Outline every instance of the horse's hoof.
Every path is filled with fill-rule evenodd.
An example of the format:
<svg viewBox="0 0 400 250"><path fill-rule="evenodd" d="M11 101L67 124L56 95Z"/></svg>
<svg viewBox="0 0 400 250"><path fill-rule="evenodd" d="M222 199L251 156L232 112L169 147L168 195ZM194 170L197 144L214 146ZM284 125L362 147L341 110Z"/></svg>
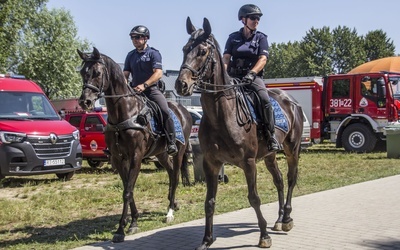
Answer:
<svg viewBox="0 0 400 250"><path fill-rule="evenodd" d="M214 241L214 239L211 243L205 242L203 242L201 246L198 247L194 250L204 250L209 248Z"/></svg>
<svg viewBox="0 0 400 250"><path fill-rule="evenodd" d="M174 216L173 215L171 216L166 216L166 223L170 223L174 221Z"/></svg>
<svg viewBox="0 0 400 250"><path fill-rule="evenodd" d="M141 231L140 230L138 227L132 227L128 229L127 233L130 234L135 234Z"/></svg>
<svg viewBox="0 0 400 250"><path fill-rule="evenodd" d="M282 231L282 223L280 223L276 222L274 226L271 230L274 231Z"/></svg>
<svg viewBox="0 0 400 250"><path fill-rule="evenodd" d="M119 234L114 234L112 241L112 242L117 243L124 242L125 235Z"/></svg>
<svg viewBox="0 0 400 250"><path fill-rule="evenodd" d="M294 226L294 223L292 219L291 221L290 221L287 223L283 223L282 228L283 231L286 232L290 231Z"/></svg>
<svg viewBox="0 0 400 250"><path fill-rule="evenodd" d="M270 236L265 236L267 237L260 238L260 240L258 246L258 247L263 248L270 248L272 244L272 240Z"/></svg>

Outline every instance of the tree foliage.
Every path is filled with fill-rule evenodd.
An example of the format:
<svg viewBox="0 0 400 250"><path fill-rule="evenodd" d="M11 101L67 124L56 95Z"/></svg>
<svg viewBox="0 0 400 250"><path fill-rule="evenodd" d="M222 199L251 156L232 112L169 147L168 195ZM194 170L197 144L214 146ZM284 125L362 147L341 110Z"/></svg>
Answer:
<svg viewBox="0 0 400 250"><path fill-rule="evenodd" d="M30 22L24 34L24 38L19 45L19 56L22 61L18 66L18 72L35 81L39 84L50 99L56 98L77 96L80 90L81 80L77 71L81 61L76 51L77 49L84 50L88 49L88 44L80 42L77 38L77 31L70 13L62 9L60 10L43 8L38 14L38 18Z"/></svg>
<svg viewBox="0 0 400 250"><path fill-rule="evenodd" d="M0 3L0 72L4 72L13 70L14 66L18 60L17 53L17 45L18 41L23 34L26 24L36 18L36 14L48 0L1 0Z"/></svg>
<svg viewBox="0 0 400 250"><path fill-rule="evenodd" d="M76 50L86 50L90 47L88 41L81 41L77 36L77 29L72 17L69 12L63 9L55 9L49 10L46 6L47 0L0 0L0 72L4 73L8 71L23 75L27 78L31 79L38 83L49 98L57 98L77 96L80 90L80 79L77 70L81 62Z"/></svg>
<svg viewBox="0 0 400 250"><path fill-rule="evenodd" d="M368 61L395 55L395 47L393 43L382 30L377 30L368 32L365 37L358 35L356 29L351 30L351 28L338 26L331 31L329 27L324 27L320 29L312 28L309 30L300 42L293 42L278 44L272 43L270 49L270 54L264 76L266 78L298 77L305 76L323 76L331 74L346 73L357 66Z"/></svg>

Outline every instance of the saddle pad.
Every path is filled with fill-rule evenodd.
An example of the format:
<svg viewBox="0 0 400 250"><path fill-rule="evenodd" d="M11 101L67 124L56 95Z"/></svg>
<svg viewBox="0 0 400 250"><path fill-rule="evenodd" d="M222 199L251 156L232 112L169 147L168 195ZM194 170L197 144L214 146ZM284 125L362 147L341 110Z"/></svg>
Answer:
<svg viewBox="0 0 400 250"><path fill-rule="evenodd" d="M288 132L288 122L287 118L283 112L281 107L279 103L274 99L272 97L268 97L270 98L270 101L273 107L275 119L275 126L285 132Z"/></svg>
<svg viewBox="0 0 400 250"><path fill-rule="evenodd" d="M180 142L184 145L185 143L185 139L183 133L183 129L181 124L178 118L175 114L170 108L169 110L170 116L173 120L175 129L176 140ZM157 129L159 127L153 116L152 116L150 120L151 127L152 131L158 134L162 132Z"/></svg>
<svg viewBox="0 0 400 250"><path fill-rule="evenodd" d="M276 127L284 132L288 132L288 121L285 115L282 110L282 109L280 105L275 99L270 96L269 98L274 111L275 123L275 127ZM250 108L253 119L257 121L260 115L261 114L256 114L253 104L247 99L247 102Z"/></svg>

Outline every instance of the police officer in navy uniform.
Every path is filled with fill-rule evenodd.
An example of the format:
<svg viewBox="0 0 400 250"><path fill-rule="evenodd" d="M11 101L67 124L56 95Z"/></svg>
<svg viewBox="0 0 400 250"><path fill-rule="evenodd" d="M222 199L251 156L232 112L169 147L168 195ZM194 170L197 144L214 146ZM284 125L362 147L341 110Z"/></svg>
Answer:
<svg viewBox="0 0 400 250"><path fill-rule="evenodd" d="M152 47L148 46L147 41L150 37L150 33L147 27L139 25L133 28L129 33L135 49L129 52L126 58L124 66L124 75L127 80L131 74L132 78L131 87L138 92L142 92L152 101L156 102L159 106L161 110L166 137L168 142L167 145L167 154L174 156L178 151L175 142L175 129L173 120L170 116L167 101L165 97L159 89L158 85L163 73L162 70L162 58L160 52Z"/></svg>
<svg viewBox="0 0 400 250"><path fill-rule="evenodd" d="M261 17L263 14L258 6L251 4L246 4L239 9L238 16L238 20L242 22L244 26L238 31L231 34L227 40L224 51L223 58L224 65L231 77L240 78L244 82L249 84L246 87L256 92L260 98L263 112L262 114L264 122L267 126L268 149L271 151L277 151L281 149L275 137L275 131L274 127L275 123L273 109L269 99L269 95L262 79L264 70L269 54L268 50L269 48L267 37L264 33L256 30Z"/></svg>

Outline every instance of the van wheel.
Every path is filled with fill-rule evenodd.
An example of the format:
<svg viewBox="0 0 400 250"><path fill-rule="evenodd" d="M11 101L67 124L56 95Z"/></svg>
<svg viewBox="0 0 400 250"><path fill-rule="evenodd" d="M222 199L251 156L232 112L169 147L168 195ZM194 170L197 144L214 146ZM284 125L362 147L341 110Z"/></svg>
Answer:
<svg viewBox="0 0 400 250"><path fill-rule="evenodd" d="M74 172L63 173L59 173L55 175L61 180L65 180L66 181L70 180L73 176L75 172L73 171Z"/></svg>
<svg viewBox="0 0 400 250"><path fill-rule="evenodd" d="M363 124L351 124L345 129L342 135L342 140L343 146L346 151L361 153L365 152L367 153L372 152L376 145L378 139L368 126Z"/></svg>
<svg viewBox="0 0 400 250"><path fill-rule="evenodd" d="M100 161L93 160L91 159L87 159L87 162L90 167L95 168L102 167L104 164L104 162Z"/></svg>

